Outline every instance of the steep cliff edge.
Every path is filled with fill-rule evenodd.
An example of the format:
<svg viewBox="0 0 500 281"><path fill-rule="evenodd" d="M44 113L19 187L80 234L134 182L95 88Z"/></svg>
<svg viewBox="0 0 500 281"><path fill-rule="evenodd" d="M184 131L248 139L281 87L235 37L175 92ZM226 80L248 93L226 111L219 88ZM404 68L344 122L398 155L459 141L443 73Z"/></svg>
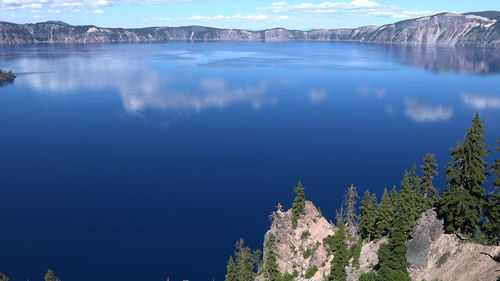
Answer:
<svg viewBox="0 0 500 281"><path fill-rule="evenodd" d="M461 240L455 235L443 233L443 221L438 219L434 209L423 213L410 233L410 239L407 243L406 259L409 265L409 270L411 278L416 281L427 280L454 281L496 281L500 276L500 262L491 258L500 256L500 247L482 245ZM265 235L264 246L271 235L274 235L276 243L277 263L282 274L288 273L294 276L294 281L322 281L330 272L330 264L333 258L329 253L323 242L324 238L335 234L336 228L324 218L312 202L306 200L305 215L300 218L296 228L292 228L292 209L285 212L279 210L273 213L273 223ZM379 262L377 253L381 245L389 242L385 237L375 241L363 243L359 260L359 268L353 267L351 258L351 265L346 270L348 281L357 281L361 273L373 271ZM318 269L313 276L306 276L306 272L314 266ZM256 281L266 280L262 274L257 276Z"/></svg>
<svg viewBox="0 0 500 281"><path fill-rule="evenodd" d="M305 275L308 270L315 267L318 269L312 278L306 280L314 281L318 281L322 280L323 276L329 273L331 258L328 254L327 249L323 243L323 239L335 233L334 226L327 221L310 201L306 201L305 208L305 215L300 218L296 228L292 228L292 209L285 212L278 210L273 213L273 222L269 230L265 235L265 244L271 234L276 238L277 261L281 274L289 273L298 277L295 280L305 280ZM263 275L256 277L258 281L264 280ZM266 256L265 249L264 247L264 256Z"/></svg>
<svg viewBox="0 0 500 281"><path fill-rule="evenodd" d="M154 27L134 29L112 28L104 28L93 26L73 26L60 22L49 22L33 24L17 24L0 22L0 44L47 43L75 43L132 42L179 41L261 41L272 42L295 41L341 41L419 45L460 46L466 46L500 48L500 12L494 11L462 14L443 13L425 17L403 21L378 27L374 26L368 26L352 29L326 29L306 31L290 30L279 28L261 31L253 31L234 29L221 29L199 26L177 27Z"/></svg>
<svg viewBox="0 0 500 281"><path fill-rule="evenodd" d="M443 222L437 219L437 214L434 210L429 210L423 213L417 222L410 235L413 238L409 240L406 258L410 267L409 271L413 280L428 280L455 281L496 281L500 276L500 262L491 258L500 255L500 247L482 245L459 239L456 235L443 233Z"/></svg>

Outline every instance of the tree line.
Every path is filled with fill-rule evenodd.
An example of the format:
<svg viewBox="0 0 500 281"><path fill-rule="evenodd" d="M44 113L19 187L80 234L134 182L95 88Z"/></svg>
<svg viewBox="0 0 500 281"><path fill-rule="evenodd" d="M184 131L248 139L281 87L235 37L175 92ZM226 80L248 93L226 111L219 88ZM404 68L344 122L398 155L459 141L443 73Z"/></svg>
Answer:
<svg viewBox="0 0 500 281"><path fill-rule="evenodd" d="M372 241L384 237L388 238L388 243L382 245L378 253L379 263L372 272L361 274L359 281L411 281L405 256L408 235L421 213L434 208L444 223L446 233L456 233L474 241L486 244L500 245L500 158L489 164L485 159L490 154L486 140L484 123L477 112L464 136L450 152L451 160L446 166L446 174L447 184L442 195L434 184L434 179L438 174L438 166L434 154L426 154L418 172L415 164L404 173L400 188L393 186L390 192L385 188L379 202L377 195L366 189L358 210L356 206L358 196L356 188L352 186L346 191L340 214L337 215L337 230L334 236L323 242L334 255L329 275L325 277L325 281L345 281L347 276L346 269L353 259L351 266L359 267L359 254L363 241ZM289 273L283 274L279 272L275 247L275 238L270 236L265 240L266 256L261 264L255 256L245 261L239 258L235 265L231 256L228 265L228 274L225 281L253 281L257 273L264 274L264 280L275 281L289 281L298 276ZM300 182L295 189L296 197L292 205L292 228L296 227L299 219L305 212L305 198L303 186ZM494 177L494 191L488 193L485 184L489 175ZM359 237L358 242L349 246L348 240ZM240 256L241 248L237 247L236 257ZM500 152L500 138L497 145L496 152ZM244 273L253 268L253 275Z"/></svg>

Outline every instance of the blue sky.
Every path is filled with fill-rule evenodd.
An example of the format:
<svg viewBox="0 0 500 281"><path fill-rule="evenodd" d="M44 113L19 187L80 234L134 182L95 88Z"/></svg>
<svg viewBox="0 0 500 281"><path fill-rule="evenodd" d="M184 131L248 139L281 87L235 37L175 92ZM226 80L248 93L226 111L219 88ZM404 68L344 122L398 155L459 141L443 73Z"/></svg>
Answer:
<svg viewBox="0 0 500 281"><path fill-rule="evenodd" d="M242 1L234 0L148 0L144 1L126 0L0 0L0 20L19 23L59 20L72 24L91 24L106 27L180 26L187 25L201 25L225 28L241 28L255 30L276 27L284 27L294 29L358 27L365 25L379 25L404 19L418 17L445 11L460 12L491 10L500 10L500 0L340 0L298 0L276 1L253 0Z"/></svg>

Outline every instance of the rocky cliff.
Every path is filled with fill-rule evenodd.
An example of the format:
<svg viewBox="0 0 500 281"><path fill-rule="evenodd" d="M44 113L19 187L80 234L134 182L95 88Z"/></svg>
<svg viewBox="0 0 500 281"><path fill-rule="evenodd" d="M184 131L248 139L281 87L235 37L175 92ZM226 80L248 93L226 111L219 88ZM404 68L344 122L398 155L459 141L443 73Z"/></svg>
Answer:
<svg viewBox="0 0 500 281"><path fill-rule="evenodd" d="M409 265L409 270L412 280L469 281L496 281L500 276L500 263L498 259L500 252L500 247L482 245L461 240L455 235L443 233L443 221L438 219L435 210L429 210L421 215L410 234L410 239L407 244L406 258ZM333 255L329 254L323 242L324 238L335 234L335 227L324 218L312 202L306 201L306 214L299 219L297 227L292 229L292 210L284 212L280 210L273 213L273 222L269 230L265 235L265 244L271 234L276 238L277 263L282 274L289 273L295 276L294 281L321 281L330 273L330 265ZM377 253L381 245L388 242L386 238L362 244L359 269L349 265L346 271L348 281L357 281L361 273L373 271L379 262ZM313 277L307 278L306 273L312 267L319 268ZM262 274L257 277L255 281L264 281ZM306 254L309 250L310 254Z"/></svg>
<svg viewBox="0 0 500 281"><path fill-rule="evenodd" d="M0 44L45 43L88 43L111 42L146 42L169 41L265 41L269 42L280 41L341 41L402 44L411 45L466 46L500 48L500 12L491 11L464 14L444 13L395 23L378 27L374 26L369 26L352 29L331 29L304 31L290 30L280 28L261 31L251 31L235 29L221 29L199 26L177 27L155 27L135 29L109 28L102 28L94 26L73 26L60 22L49 22L33 24L26 24L0 23Z"/></svg>
<svg viewBox="0 0 500 281"><path fill-rule="evenodd" d="M330 235L334 235L334 226L327 221L310 201L306 201L305 210L305 215L300 218L296 228L292 228L292 209L285 212L279 210L273 213L273 222L270 229L265 235L265 243L272 233L276 239L277 262L281 272L298 275L298 280L305 279L304 276L308 270L314 267L319 268L313 277L306 280L315 281L321 281L324 275L329 273L330 264L332 257L328 255L327 249L323 243L323 239ZM259 276L256 280L259 281L263 280L263 276ZM264 256L266 256L265 249Z"/></svg>
<svg viewBox="0 0 500 281"><path fill-rule="evenodd" d="M409 271L413 280L468 281L496 281L500 276L500 263L497 259L500 254L500 247L488 246L472 243L468 241L460 239L457 235L449 234L444 234L442 221L437 219L436 211L430 210L421 215L410 235L406 257L410 267Z"/></svg>

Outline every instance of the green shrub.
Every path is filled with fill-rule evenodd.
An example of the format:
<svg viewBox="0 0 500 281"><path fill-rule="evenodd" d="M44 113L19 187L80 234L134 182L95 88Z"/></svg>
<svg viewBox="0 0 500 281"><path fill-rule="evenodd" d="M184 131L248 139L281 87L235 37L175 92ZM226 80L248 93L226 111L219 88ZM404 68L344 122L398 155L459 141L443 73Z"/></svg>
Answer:
<svg viewBox="0 0 500 281"><path fill-rule="evenodd" d="M309 235L311 235L309 231L303 231L301 235L301 239L305 239L309 237L311 236Z"/></svg>
<svg viewBox="0 0 500 281"><path fill-rule="evenodd" d="M443 254L438 260L436 263L436 267L439 268L446 263L447 260L450 254L450 252L446 252L448 253Z"/></svg>
<svg viewBox="0 0 500 281"><path fill-rule="evenodd" d="M360 277L359 277L358 281L376 281L377 279L377 274L374 272L368 272L366 273L361 273Z"/></svg>
<svg viewBox="0 0 500 281"><path fill-rule="evenodd" d="M285 275L284 273L282 280L285 281L293 281L294 277L292 274L288 273L286 273Z"/></svg>
<svg viewBox="0 0 500 281"><path fill-rule="evenodd" d="M307 259L312 256L313 252L313 250L312 249L308 249L304 251L303 254L303 258L306 259Z"/></svg>
<svg viewBox="0 0 500 281"><path fill-rule="evenodd" d="M295 278L299 276L299 272L295 269L293 272L293 277Z"/></svg>
<svg viewBox="0 0 500 281"><path fill-rule="evenodd" d="M312 278L316 273L318 270L317 266L314 266L312 267L307 270L305 274L305 278L308 279Z"/></svg>

